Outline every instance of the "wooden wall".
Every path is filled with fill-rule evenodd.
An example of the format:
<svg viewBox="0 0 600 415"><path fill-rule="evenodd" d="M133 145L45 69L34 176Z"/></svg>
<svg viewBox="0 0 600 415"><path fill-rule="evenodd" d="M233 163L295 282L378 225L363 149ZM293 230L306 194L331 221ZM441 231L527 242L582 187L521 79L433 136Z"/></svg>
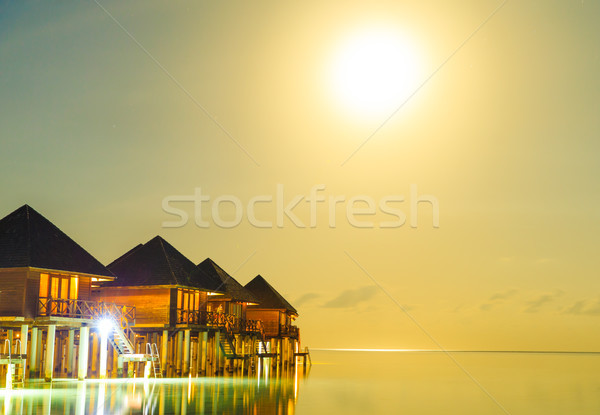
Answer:
<svg viewBox="0 0 600 415"><path fill-rule="evenodd" d="M136 324L170 324L170 311L171 293L172 289L166 288L147 288L125 287L103 287L94 291L93 296L95 301L102 301L135 306L136 308Z"/></svg>
<svg viewBox="0 0 600 415"><path fill-rule="evenodd" d="M24 309L25 295L27 280L28 268L13 268L11 269L0 269L0 316L24 316Z"/></svg>
<svg viewBox="0 0 600 415"><path fill-rule="evenodd" d="M27 273L26 285L25 289L24 302L24 317L29 318L35 318L38 313L39 287L40 283L39 272L29 270Z"/></svg>
<svg viewBox="0 0 600 415"><path fill-rule="evenodd" d="M261 320L264 330L266 336L279 336L279 330L280 316L281 312L278 310L266 310L254 309L249 307L246 312L247 319L252 320Z"/></svg>

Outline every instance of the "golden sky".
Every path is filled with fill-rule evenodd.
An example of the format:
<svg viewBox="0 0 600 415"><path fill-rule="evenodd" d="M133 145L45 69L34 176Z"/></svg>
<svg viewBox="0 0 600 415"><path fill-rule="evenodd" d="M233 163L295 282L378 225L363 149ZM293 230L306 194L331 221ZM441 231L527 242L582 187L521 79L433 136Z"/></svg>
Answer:
<svg viewBox="0 0 600 415"><path fill-rule="evenodd" d="M62 3L0 1L0 217L27 202L106 264L133 246L159 233L196 263L209 256L244 284L260 272L299 309L303 343L313 347L382 348L436 348L423 329L447 349L600 350L600 290L598 250L600 186L600 76L600 5L594 2L502 1L438 2L216 2L103 1ZM408 215L405 225L394 228L356 228L347 222L344 201L336 206L336 228L328 226L328 202L316 203L315 227L310 228L310 204L302 200L294 212L308 227L300 228L285 216L282 227L256 228L246 218L246 203L255 196L271 195L274 202L256 204L256 218L276 223L278 184L283 186L286 205L296 195L308 197L314 185L324 185L323 198L367 196L377 202L389 195L404 196L406 201L390 203ZM227 229L215 225L208 203L203 216L209 228L195 226L191 202L172 204L189 213L190 221L181 228L164 228L163 223L177 218L161 209L164 197L194 194L196 187L212 199L232 194L245 204L241 225ZM433 227L431 206L420 204L418 227L410 227L410 186L439 200L439 228ZM395 218L380 212L358 218L378 224ZM225 203L219 209L224 220L233 220L232 205ZM402 56L399 69L388 58Z"/></svg>

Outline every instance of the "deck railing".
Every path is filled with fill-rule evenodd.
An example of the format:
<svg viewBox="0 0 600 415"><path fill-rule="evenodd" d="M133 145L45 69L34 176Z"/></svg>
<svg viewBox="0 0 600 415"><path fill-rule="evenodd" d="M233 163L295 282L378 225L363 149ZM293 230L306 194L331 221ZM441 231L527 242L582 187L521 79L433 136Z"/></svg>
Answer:
<svg viewBox="0 0 600 415"><path fill-rule="evenodd" d="M177 324L194 324L212 327L217 327L226 328L230 332L262 332L262 323L258 320L244 320L234 315L230 314L206 311L202 310L193 310L177 309Z"/></svg>
<svg viewBox="0 0 600 415"><path fill-rule="evenodd" d="M299 335L299 330L297 326L291 325L280 325L279 330L280 336L288 336L293 338L297 338Z"/></svg>
<svg viewBox="0 0 600 415"><path fill-rule="evenodd" d="M93 301L69 299L40 298L38 305L38 316L77 318L92 319L99 319L105 317L113 318L117 321L131 323L135 320L135 307L133 306L97 301Z"/></svg>
<svg viewBox="0 0 600 415"><path fill-rule="evenodd" d="M177 309L177 324L194 324L215 327L219 327L232 326L236 325L237 317L234 315L222 313L211 312L203 310L193 310Z"/></svg>

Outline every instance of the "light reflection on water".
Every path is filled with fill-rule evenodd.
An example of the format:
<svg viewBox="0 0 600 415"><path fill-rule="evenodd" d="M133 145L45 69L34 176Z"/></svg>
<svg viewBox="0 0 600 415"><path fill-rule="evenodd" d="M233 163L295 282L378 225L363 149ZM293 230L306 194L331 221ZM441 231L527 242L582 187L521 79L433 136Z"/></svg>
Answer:
<svg viewBox="0 0 600 415"><path fill-rule="evenodd" d="M466 415L507 414L443 353L405 352L366 352L312 351L311 355L314 363L309 378L301 388L301 396L296 405L296 414L417 414L422 415L455 414ZM453 353L453 357L512 415L600 415L600 354L533 354L511 353L462 353Z"/></svg>
<svg viewBox="0 0 600 415"><path fill-rule="evenodd" d="M174 414L181 415L201 413L228 414L293 414L298 391L298 384L303 373L291 373L283 377L275 378L222 377L171 379L151 379L109 380L105 381L89 380L84 382L70 381L56 381L51 384L40 382L30 382L25 390L0 391L0 415L17 414L95 414L99 415L118 414Z"/></svg>
<svg viewBox="0 0 600 415"><path fill-rule="evenodd" d="M0 392L0 414L192 414L198 413L221 414L338 414L451 414L472 415L505 413L443 353L394 352L362 352L314 351L312 355L313 365L306 377L300 370L279 378L252 378L244 377L121 381L54 382L52 387L42 382L31 385L34 389ZM454 357L477 379L510 414L545 415L561 414L600 415L600 355L569 354L565 355L490 353L455 353Z"/></svg>

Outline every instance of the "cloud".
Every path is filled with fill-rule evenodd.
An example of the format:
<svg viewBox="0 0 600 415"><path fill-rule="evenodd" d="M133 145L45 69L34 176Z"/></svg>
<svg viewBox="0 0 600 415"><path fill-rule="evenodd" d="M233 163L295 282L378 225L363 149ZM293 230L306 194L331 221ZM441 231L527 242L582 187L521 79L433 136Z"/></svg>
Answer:
<svg viewBox="0 0 600 415"><path fill-rule="evenodd" d="M529 313L536 313L545 305L553 302L564 293L560 290L558 290L553 293L546 293L542 294L531 300L527 302L527 307L522 311Z"/></svg>
<svg viewBox="0 0 600 415"><path fill-rule="evenodd" d="M379 292L379 288L375 286L365 286L354 289L350 289L346 290L341 293L336 297L324 304L323 307L330 308L342 308L353 307L372 298Z"/></svg>
<svg viewBox="0 0 600 415"><path fill-rule="evenodd" d="M294 301L294 306L299 307L316 299L320 297L321 295L317 293L311 292L309 292L304 294Z"/></svg>
<svg viewBox="0 0 600 415"><path fill-rule="evenodd" d="M489 303L484 303L479 306L480 310L485 311L489 311L494 305L494 303L491 303L487 302Z"/></svg>
<svg viewBox="0 0 600 415"><path fill-rule="evenodd" d="M600 316L600 297L592 300L588 299L578 301L573 304L565 309L564 312L566 314L581 315L596 316Z"/></svg>
<svg viewBox="0 0 600 415"><path fill-rule="evenodd" d="M510 298L514 296L519 290L512 288L507 290L495 293L484 303L479 306L479 309L483 311L488 311L492 309L496 305L501 303Z"/></svg>
<svg viewBox="0 0 600 415"><path fill-rule="evenodd" d="M515 295L518 291L519 290L512 288L514 289L509 289L505 291L496 293L489 298L489 301L502 300L508 299L509 298Z"/></svg>

